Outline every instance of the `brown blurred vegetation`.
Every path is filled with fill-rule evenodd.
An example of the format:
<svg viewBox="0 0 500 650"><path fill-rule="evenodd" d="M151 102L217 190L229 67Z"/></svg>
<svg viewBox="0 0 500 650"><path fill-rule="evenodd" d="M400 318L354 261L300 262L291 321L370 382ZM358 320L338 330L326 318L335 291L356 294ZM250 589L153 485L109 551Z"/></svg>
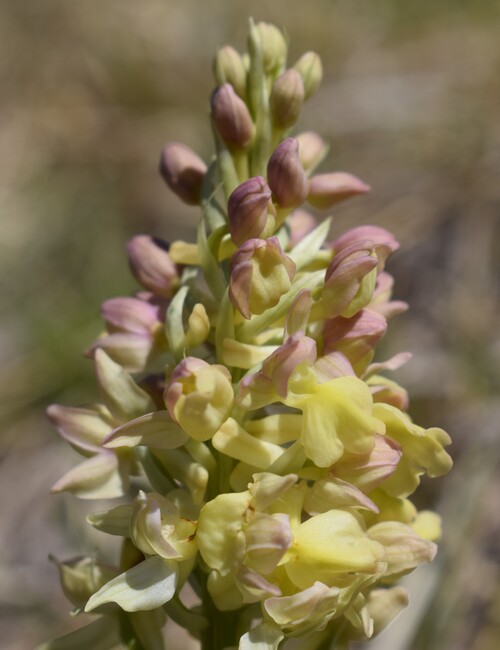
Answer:
<svg viewBox="0 0 500 650"><path fill-rule="evenodd" d="M229 42L243 50L247 16L275 22L290 34L292 60L309 48L320 52L325 66L325 85L306 107L299 128L313 128L332 143L326 168L349 170L373 186L372 194L336 209L335 233L364 221L392 229L403 244L390 268L396 277L396 296L409 301L412 309L393 324L382 354L409 349L415 358L397 377L410 390L412 414L424 425L441 425L452 433L456 467L448 479L423 484L418 505L437 507L444 517L445 534L439 561L409 580L414 603L375 648L395 650L495 650L500 636L498 465L499 452L500 316L500 2L492 0L435 0L431 2L340 0L225 2L221 0L53 0L0 1L0 203L2 231L0 242L0 392L1 396L0 481L0 620L2 647L23 650L81 623L70 620L48 552L62 558L84 552L112 553L99 536L89 534L83 516L97 507L47 493L51 485L76 459L45 422L43 412L48 403L79 404L94 398L91 365L80 353L100 330L98 307L103 299L135 290L124 256L124 244L134 232L192 239L198 214L170 195L157 174L157 159L164 140L183 140L207 159L211 151L207 101L212 87L211 57L216 47Z"/></svg>

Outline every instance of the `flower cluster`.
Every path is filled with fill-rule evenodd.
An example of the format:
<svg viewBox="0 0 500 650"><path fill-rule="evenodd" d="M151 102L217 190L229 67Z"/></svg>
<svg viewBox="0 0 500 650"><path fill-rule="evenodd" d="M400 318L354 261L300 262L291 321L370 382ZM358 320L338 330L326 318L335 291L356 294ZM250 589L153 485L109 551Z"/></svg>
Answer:
<svg viewBox="0 0 500 650"><path fill-rule="evenodd" d="M86 558L59 565L64 590L77 609L102 615L95 622L45 648L82 647L112 648L120 642L149 650L163 648L161 629L167 616L186 628L206 648L277 649L291 637L303 637L312 649L334 639L340 642L370 638L384 628L407 603L406 591L393 584L398 577L433 559L441 527L437 514L418 511L409 499L423 475L437 477L450 470L449 436L439 428L423 429L409 419L407 391L381 373L397 369L410 358L405 352L385 361L374 361L375 350L391 319L407 306L391 298L393 280L384 265L399 244L391 233L377 226L356 227L328 242L330 219L317 223L301 206L306 202L320 211L370 189L356 177L345 172L315 173L328 149L321 137L312 131L289 137L304 102L317 91L322 75L320 58L311 51L287 68L287 44L282 32L270 24L250 22L246 55L226 45L216 54L214 69L217 85L209 103L217 153L208 166L187 146L168 142L161 154L160 171L169 188L185 203L202 207L197 242L163 242L143 234L132 239L127 249L131 270L141 287L135 296L110 299L101 306L107 330L86 351L93 360L101 401L83 408L51 406L48 415L60 433L85 460L55 483L54 492L67 491L86 499L126 498L118 506L89 515L89 523L100 531L123 538L122 556L114 568Z"/></svg>

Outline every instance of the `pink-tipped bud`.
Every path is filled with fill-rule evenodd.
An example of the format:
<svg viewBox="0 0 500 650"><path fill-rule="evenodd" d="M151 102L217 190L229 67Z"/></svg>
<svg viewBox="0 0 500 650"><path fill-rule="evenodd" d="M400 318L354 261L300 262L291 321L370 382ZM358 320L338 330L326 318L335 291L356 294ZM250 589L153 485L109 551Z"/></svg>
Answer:
<svg viewBox="0 0 500 650"><path fill-rule="evenodd" d="M240 185L234 190L229 198L228 204L229 226L232 239L239 246L245 243L248 239L260 237L266 228L268 217L268 208L270 207L271 191L263 177L257 176L249 179Z"/></svg>
<svg viewBox="0 0 500 650"><path fill-rule="evenodd" d="M130 240L127 246L127 251L132 272L137 281L144 287L159 296L170 297L178 283L179 279L177 266L171 259L167 251L168 245L160 239L145 235L137 235Z"/></svg>
<svg viewBox="0 0 500 650"><path fill-rule="evenodd" d="M408 305L405 301L391 300L394 282L393 276L383 270L378 276L376 285L370 305L370 308L384 316L388 320L401 313L403 313L408 309Z"/></svg>
<svg viewBox="0 0 500 650"><path fill-rule="evenodd" d="M166 144L163 148L160 158L160 172L169 188L183 201L189 205L198 205L200 201L200 197L203 178L207 170L205 163L197 154L184 144L172 142Z"/></svg>
<svg viewBox="0 0 500 650"><path fill-rule="evenodd" d="M294 65L293 68L299 72L303 81L305 93L305 99L307 99L316 93L321 83L323 73L321 59L315 52L309 51L302 55Z"/></svg>
<svg viewBox="0 0 500 650"><path fill-rule="evenodd" d="M333 318L339 315L349 318L367 305L372 296L376 280L376 269L378 261L374 253L374 248L371 241L361 241L344 249L334 257L327 269L322 299L326 318Z"/></svg>
<svg viewBox="0 0 500 650"><path fill-rule="evenodd" d="M321 209L328 209L334 205L353 196L369 192L371 188L366 184L356 177L348 173L340 172L334 172L313 176L310 180L308 200L314 207Z"/></svg>
<svg viewBox="0 0 500 650"><path fill-rule="evenodd" d="M297 209L288 218L287 223L289 227L290 245L292 248L297 244L310 232L317 226L317 222L314 216L302 209Z"/></svg>
<svg viewBox="0 0 500 650"><path fill-rule="evenodd" d="M173 372L165 393L165 402L171 416L189 436L196 440L203 441L207 440L215 434L228 417L232 407L234 396L230 373L223 365L211 365L200 359L193 357L187 357L180 362Z"/></svg>
<svg viewBox="0 0 500 650"><path fill-rule="evenodd" d="M352 359L345 351L345 346L351 343L363 341L364 345L374 348L387 331L387 323L385 318L379 314L368 309L363 309L351 318L345 318L341 316L331 319L325 321L323 333L324 341L324 354L337 350L344 352L351 362L355 363L356 359Z"/></svg>
<svg viewBox="0 0 500 650"><path fill-rule="evenodd" d="M337 477L354 485L363 492L368 493L377 487L394 472L402 456L402 452L398 443L388 437L375 434L375 446L369 454L360 455L345 451L340 461L331 468L331 472Z"/></svg>
<svg viewBox="0 0 500 650"><path fill-rule="evenodd" d="M383 228L376 226L359 226L346 232L332 243L332 247L336 254L348 247L362 241L366 242L368 240L372 242L374 246L375 253L379 261L379 272L383 269L385 262L389 255L399 249L399 243L396 239L393 234Z"/></svg>
<svg viewBox="0 0 500 650"><path fill-rule="evenodd" d="M264 362L261 370L253 374L245 376L240 383L240 391L237 402L244 408L260 408L276 401L278 397L287 398L289 380L298 365L304 363L310 366L315 362L317 354L315 341L300 332L289 337L286 342L271 354Z"/></svg>
<svg viewBox="0 0 500 650"><path fill-rule="evenodd" d="M105 301L101 306L101 314L106 323L107 329L109 333L118 332L125 332L145 335L150 334L153 330L160 322L160 309L158 305L154 305L139 299L131 297L123 297L121 298L115 298Z"/></svg>
<svg viewBox="0 0 500 650"><path fill-rule="evenodd" d="M328 150L328 146L322 138L316 133L312 131L307 131L297 135L297 140L299 144L299 157L304 170L309 173L315 169L325 157Z"/></svg>
<svg viewBox="0 0 500 650"><path fill-rule="evenodd" d="M362 375L373 358L375 347L387 330L387 323L384 317L377 313L368 309L363 309L351 318L345 318L341 316L325 321L323 333L324 339L324 355L336 351L343 353L352 365L354 369L358 374Z"/></svg>
<svg viewBox="0 0 500 650"><path fill-rule="evenodd" d="M299 154L299 145L297 139L290 137L281 142L272 154L267 167L268 181L269 185L275 196L280 206L286 208L292 208L297 207L303 203L307 196L309 189L309 182L300 161Z"/></svg>
<svg viewBox="0 0 500 650"><path fill-rule="evenodd" d="M289 291L295 271L295 264L283 251L277 237L272 237L266 240L258 239L247 240L233 256L231 264L231 276L229 290L230 300L245 318L250 319L252 314L261 314L278 303L282 295Z"/></svg>
<svg viewBox="0 0 500 650"><path fill-rule="evenodd" d="M246 72L242 57L233 47L228 45L219 49L214 60L214 75L217 82L220 86L227 83L231 84L238 95L243 99L246 91Z"/></svg>
<svg viewBox="0 0 500 650"><path fill-rule="evenodd" d="M245 103L236 93L234 89L230 84L226 83L215 90L211 99L211 113L214 124L221 138L227 145L243 149L247 147L252 141L254 134L254 126L248 109Z"/></svg>
<svg viewBox="0 0 500 650"><path fill-rule="evenodd" d="M273 85L270 96L270 108L274 124L280 128L285 129L289 128L295 124L300 114L304 99L304 86L301 75L295 69L289 69L276 79Z"/></svg>

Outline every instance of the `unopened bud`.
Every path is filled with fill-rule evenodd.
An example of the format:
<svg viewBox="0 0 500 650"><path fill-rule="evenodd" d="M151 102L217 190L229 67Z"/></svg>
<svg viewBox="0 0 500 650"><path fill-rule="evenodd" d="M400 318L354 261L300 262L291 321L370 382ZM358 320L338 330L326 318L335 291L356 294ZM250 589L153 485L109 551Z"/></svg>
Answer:
<svg viewBox="0 0 500 650"><path fill-rule="evenodd" d="M328 146L322 138L316 133L312 131L308 131L297 135L297 140L299 144L299 157L303 167L306 172L311 172L318 166L325 156L328 150Z"/></svg>
<svg viewBox="0 0 500 650"><path fill-rule="evenodd" d="M200 359L193 357L187 357L180 362L173 372L165 394L165 401L170 415L181 427L187 434L196 440L205 441L212 437L228 417L232 407L234 395L229 372L223 365L211 365Z"/></svg>
<svg viewBox="0 0 500 650"><path fill-rule="evenodd" d="M236 93L232 86L228 82L215 90L211 99L211 108L212 118L216 128L223 141L228 145L240 148L246 148L252 140L254 135L254 126L248 109L245 103Z"/></svg>
<svg viewBox="0 0 500 650"><path fill-rule="evenodd" d="M168 245L163 240L146 235L137 235L130 240L127 246L130 267L135 278L142 286L156 294L167 298L171 296L179 280L177 266L171 259L167 251Z"/></svg>
<svg viewBox="0 0 500 650"><path fill-rule="evenodd" d="M270 107L273 120L275 124L282 129L286 129L294 125L298 118L301 110L304 99L304 86L301 75L295 69L289 69L276 79L273 85L270 96Z"/></svg>
<svg viewBox="0 0 500 650"><path fill-rule="evenodd" d="M159 306L133 297L112 298L101 304L101 314L105 321L109 333L118 332L124 332L145 335L150 335L153 330L160 322L159 311Z"/></svg>
<svg viewBox="0 0 500 650"><path fill-rule="evenodd" d="M322 77L322 65L320 57L315 52L309 51L300 57L298 61L294 64L293 68L299 72L303 80L305 95L305 99L307 99L313 95L318 89L321 83Z"/></svg>
<svg viewBox="0 0 500 650"><path fill-rule="evenodd" d="M264 232L268 219L268 209L271 196L271 191L263 177L257 176L249 179L237 187L229 198L228 204L229 226L232 239L238 246L243 244L249 239L259 237Z"/></svg>
<svg viewBox="0 0 500 650"><path fill-rule="evenodd" d="M372 296L376 280L377 258L374 254L374 249L372 241L360 241L351 246L347 247L337 254L329 265L325 277L325 284L322 299L326 318L332 318L339 315L349 318L367 305Z"/></svg>
<svg viewBox="0 0 500 650"><path fill-rule="evenodd" d="M297 244L310 232L317 226L317 222L313 215L302 209L297 209L288 218L287 223L289 228L290 244L293 248Z"/></svg>
<svg viewBox="0 0 500 650"><path fill-rule="evenodd" d="M287 44L283 34L279 29L270 23L260 22L256 26L260 38L263 56L263 64L265 73L273 75L279 74L284 67L287 55Z"/></svg>
<svg viewBox="0 0 500 650"><path fill-rule="evenodd" d="M277 238L273 237L266 240L258 239L252 239L246 242L233 256L231 266L231 277L229 289L229 296L233 304L245 318L250 319L252 314L261 314L278 303L282 295L289 291L295 271L295 264L289 257L285 255Z"/></svg>
<svg viewBox="0 0 500 650"><path fill-rule="evenodd" d="M359 179L351 174L342 172L333 172L314 176L310 179L308 201L315 207L319 209L327 209L340 202L358 194L364 194L370 191L370 187Z"/></svg>
<svg viewBox="0 0 500 650"><path fill-rule="evenodd" d="M222 86L227 83L231 84L238 95L243 99L246 91L246 72L242 57L234 48L228 45L219 49L214 60L214 75L218 85Z"/></svg>
<svg viewBox="0 0 500 650"><path fill-rule="evenodd" d="M203 178L207 170L205 163L197 154L184 144L173 142L165 145L162 151L160 159L160 172L168 186L180 199L189 205L198 205L200 201L200 196Z"/></svg>
<svg viewBox="0 0 500 650"><path fill-rule="evenodd" d="M359 226L346 232L333 242L332 247L336 254L343 250L347 247L360 242L369 240L373 243L374 249L379 262L379 272L383 269L385 262L389 255L399 249L399 243L392 233L383 228L376 226Z"/></svg>
<svg viewBox="0 0 500 650"><path fill-rule="evenodd" d="M297 207L302 204L307 196L309 189L309 182L300 161L298 152L299 148L297 139L290 137L281 142L272 154L267 167L268 182L280 206L280 207L291 208Z"/></svg>

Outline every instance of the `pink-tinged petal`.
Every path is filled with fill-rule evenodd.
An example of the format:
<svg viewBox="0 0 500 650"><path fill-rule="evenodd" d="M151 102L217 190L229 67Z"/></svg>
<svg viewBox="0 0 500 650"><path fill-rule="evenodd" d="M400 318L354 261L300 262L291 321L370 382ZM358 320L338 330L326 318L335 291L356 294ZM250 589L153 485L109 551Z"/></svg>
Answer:
<svg viewBox="0 0 500 650"><path fill-rule="evenodd" d="M271 379L274 389L281 397L285 398L288 391L288 382L293 372L299 364L304 363L311 365L316 359L317 354L316 347L316 342L312 339L299 333L290 336L284 344L273 353L268 358L263 364L262 373Z"/></svg>
<svg viewBox="0 0 500 650"><path fill-rule="evenodd" d="M401 386L395 382L385 377L376 375L372 375L366 380L370 388L375 403L384 403L393 406L402 411L407 411L409 404L409 397L407 391Z"/></svg>
<svg viewBox="0 0 500 650"><path fill-rule="evenodd" d="M333 172L314 176L310 180L308 200L313 206L319 209L327 209L340 202L357 195L361 195L370 191L370 186L366 184L358 178L351 174L343 172Z"/></svg>
<svg viewBox="0 0 500 650"><path fill-rule="evenodd" d="M330 473L341 479L354 485L363 492L369 493L385 481L396 469L402 455L402 451L399 444L387 436L377 435L375 437L375 445L371 452L363 455L355 454L346 451L340 461L330 469Z"/></svg>
<svg viewBox="0 0 500 650"><path fill-rule="evenodd" d="M323 139L316 133L312 131L307 131L297 135L297 139L299 146L299 158L304 169L307 173L311 173L316 168L326 155L328 150L328 146Z"/></svg>
<svg viewBox="0 0 500 650"><path fill-rule="evenodd" d="M109 414L104 408L99 406L83 408L66 407L54 404L48 407L47 416L63 438L84 455L93 454L101 450L101 445L103 441L113 428Z"/></svg>
<svg viewBox="0 0 500 650"><path fill-rule="evenodd" d="M347 376L355 376L356 374L351 364L345 355L340 352L331 352L327 354L317 359L317 360L313 365L314 372L317 379L318 383L324 383L332 379Z"/></svg>
<svg viewBox="0 0 500 650"><path fill-rule="evenodd" d="M105 351L108 356L116 363L129 372L140 372L146 369L154 357L156 352L151 335L120 333L114 333L96 340L85 352L85 356L94 357L97 349Z"/></svg>
<svg viewBox="0 0 500 650"><path fill-rule="evenodd" d="M157 411L137 418L119 427L110 433L104 441L103 446L107 448L145 446L157 449L174 449L180 447L188 441L188 436L172 419L168 411Z"/></svg>
<svg viewBox="0 0 500 650"><path fill-rule="evenodd" d="M327 478L316 481L309 490L304 503L304 509L312 516L338 508L359 508L378 513L379 510L375 503L353 484L346 481L331 474Z"/></svg>
<svg viewBox="0 0 500 650"><path fill-rule="evenodd" d="M245 565L241 565L238 569L235 576L238 586L244 597L244 602L248 603L253 602L257 602L268 596L281 596L281 589L273 583L267 580L261 575L251 569L247 568Z"/></svg>
<svg viewBox="0 0 500 650"><path fill-rule="evenodd" d="M159 322L159 307L139 299L130 297L123 297L121 298L115 298L105 301L101 307L101 314L106 323L109 333L122 332L147 336L150 335L152 330Z"/></svg>
<svg viewBox="0 0 500 650"><path fill-rule="evenodd" d="M300 206L304 201L307 196L309 187L309 182L306 175L299 158L299 145L296 138L287 138L279 144L271 156L267 167L268 181L270 187L279 205L284 208L294 208Z"/></svg>
<svg viewBox="0 0 500 650"><path fill-rule="evenodd" d="M199 205L202 184L207 168L204 162L197 154L184 144L174 142L166 143L163 148L160 159L160 172L169 188L183 201L189 205Z"/></svg>
<svg viewBox="0 0 500 650"><path fill-rule="evenodd" d="M327 269L322 299L323 308L327 317L332 318L341 315L348 317L352 316L358 311L366 306L371 300L376 279L374 275L378 262L375 256L372 242L364 240L342 249L333 259Z"/></svg>
<svg viewBox="0 0 500 650"><path fill-rule="evenodd" d="M412 358L412 354L409 352L402 352L395 355L386 361L384 362L372 363L368 368L364 376L365 379L370 376L386 370L393 371L397 370L408 362Z"/></svg>
<svg viewBox="0 0 500 650"><path fill-rule="evenodd" d="M376 226L359 226L348 231L334 241L332 247L336 254L348 247L363 241L372 241L379 262L379 271L382 271L386 260L389 255L399 249L399 243L392 233L383 228Z"/></svg>
<svg viewBox="0 0 500 650"><path fill-rule="evenodd" d="M375 288L370 305L370 309L379 313L388 320L401 313L404 313L408 308L408 303L401 301L391 301L394 282L393 276L384 271L378 274Z"/></svg>
<svg viewBox="0 0 500 650"><path fill-rule="evenodd" d="M317 225L317 221L313 215L301 209L297 209L288 217L287 224L289 228L290 244L292 248L298 244L304 237L315 229Z"/></svg>
<svg viewBox="0 0 500 650"><path fill-rule="evenodd" d="M146 235L137 235L128 242L127 249L130 266L133 274L137 281L156 295L168 298L172 296L173 292L179 281L178 267L172 260L168 253L168 245L162 240Z"/></svg>
<svg viewBox="0 0 500 650"><path fill-rule="evenodd" d="M68 471L52 488L53 493L67 491L78 497L88 499L95 499L114 498L122 496L126 493L129 483L127 464L120 464L115 453L104 451L90 458Z"/></svg>

